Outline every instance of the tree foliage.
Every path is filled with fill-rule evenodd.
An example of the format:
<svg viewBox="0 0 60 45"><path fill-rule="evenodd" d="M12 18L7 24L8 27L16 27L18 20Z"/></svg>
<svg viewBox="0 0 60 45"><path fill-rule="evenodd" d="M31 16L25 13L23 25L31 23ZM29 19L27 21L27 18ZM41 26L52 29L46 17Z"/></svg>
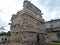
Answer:
<svg viewBox="0 0 60 45"><path fill-rule="evenodd" d="M6 32L2 32L1 31L0 36L7 35L5 36L10 36L10 34L11 36L10 31Z"/></svg>

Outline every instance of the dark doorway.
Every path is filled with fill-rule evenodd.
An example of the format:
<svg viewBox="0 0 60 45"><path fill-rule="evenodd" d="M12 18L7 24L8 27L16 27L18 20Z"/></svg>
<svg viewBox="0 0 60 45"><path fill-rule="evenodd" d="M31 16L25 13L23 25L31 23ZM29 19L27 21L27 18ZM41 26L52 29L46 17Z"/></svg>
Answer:
<svg viewBox="0 0 60 45"><path fill-rule="evenodd" d="M40 33L38 34L37 35L37 44L40 45L44 45L45 42L44 33Z"/></svg>

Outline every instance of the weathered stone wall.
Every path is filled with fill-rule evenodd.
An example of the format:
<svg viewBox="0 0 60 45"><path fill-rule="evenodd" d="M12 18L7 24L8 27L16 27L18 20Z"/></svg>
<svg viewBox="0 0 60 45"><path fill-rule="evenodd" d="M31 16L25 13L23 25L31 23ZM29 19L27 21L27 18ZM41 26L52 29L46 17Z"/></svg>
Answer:
<svg viewBox="0 0 60 45"><path fill-rule="evenodd" d="M44 25L44 21L42 17L42 13L41 12L37 7L33 6L34 5L28 2L30 1L25 2L24 0L24 6L23 10L22 10L18 12L17 13L15 16L12 16L11 21L11 45L37 45L38 44L43 45L44 43L44 36L45 30ZM32 9L34 8L37 9L33 11ZM36 35L41 34L38 36ZM26 7L30 6L29 7L29 8ZM32 10L29 9L30 7L31 9ZM32 7L31 8L31 6L32 6ZM37 11L38 11L38 12L37 13ZM35 14L35 12L36 12L36 13ZM39 39L41 40L38 40Z"/></svg>
<svg viewBox="0 0 60 45"><path fill-rule="evenodd" d="M48 22L45 23L46 33L47 33L46 38L47 36L46 41L46 42L53 41L59 41L58 36L57 36L59 32L60 34L60 19L55 19L57 20L52 20Z"/></svg>
<svg viewBox="0 0 60 45"><path fill-rule="evenodd" d="M47 32L46 38L46 42L54 41L57 40L57 34L52 32L48 33Z"/></svg>

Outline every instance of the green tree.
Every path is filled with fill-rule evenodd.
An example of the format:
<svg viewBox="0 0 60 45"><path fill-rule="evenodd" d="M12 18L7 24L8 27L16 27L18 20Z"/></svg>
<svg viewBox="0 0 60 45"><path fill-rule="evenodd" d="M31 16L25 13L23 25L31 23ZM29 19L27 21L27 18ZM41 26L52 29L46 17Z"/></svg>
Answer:
<svg viewBox="0 0 60 45"><path fill-rule="evenodd" d="M10 36L11 35L9 30L7 33L7 36Z"/></svg>

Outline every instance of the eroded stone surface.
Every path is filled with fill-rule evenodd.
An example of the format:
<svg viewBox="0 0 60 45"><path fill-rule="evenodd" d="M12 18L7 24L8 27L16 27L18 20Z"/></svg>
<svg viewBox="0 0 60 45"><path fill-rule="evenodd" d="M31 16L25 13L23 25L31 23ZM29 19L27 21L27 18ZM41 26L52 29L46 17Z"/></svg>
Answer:
<svg viewBox="0 0 60 45"><path fill-rule="evenodd" d="M30 2L29 1L24 1L23 9L20 11L17 12L16 16L15 14L12 16L12 18L11 18L11 27L10 28L11 28L11 45L37 45L37 43L41 43L42 44L41 41L43 42L42 40L45 38L41 39L42 37L45 37L40 34L43 34L44 35L45 32L45 29L44 29L44 21L42 17L42 13L41 13L41 10L38 9L37 7L34 6L34 5ZM39 36L37 36L39 34ZM39 37L39 40L38 40ZM40 39L41 39L41 40ZM38 40L38 41L37 40Z"/></svg>

